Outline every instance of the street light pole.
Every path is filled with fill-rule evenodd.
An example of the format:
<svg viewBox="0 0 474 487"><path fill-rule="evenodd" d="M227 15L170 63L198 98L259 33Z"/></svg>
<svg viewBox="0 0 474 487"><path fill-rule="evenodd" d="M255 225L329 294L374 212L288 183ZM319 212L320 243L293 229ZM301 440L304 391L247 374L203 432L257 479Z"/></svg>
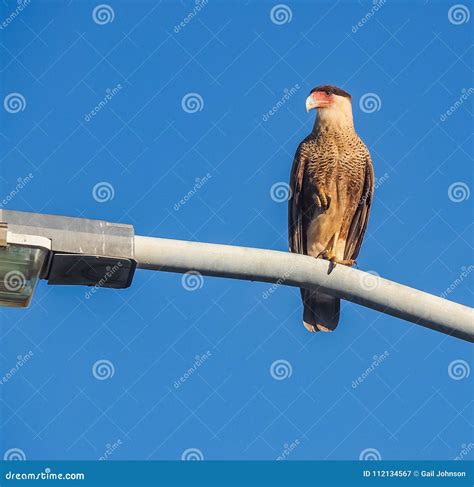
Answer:
<svg viewBox="0 0 474 487"><path fill-rule="evenodd" d="M134 257L137 263L137 268L182 273L192 270L204 275L245 280L269 282L285 285L320 290L338 297L464 340L474 342L474 309L382 278L378 276L338 264L329 274L329 262L324 260L302 255L270 250L139 236L134 236Z"/></svg>
<svg viewBox="0 0 474 487"><path fill-rule="evenodd" d="M474 310L470 308L382 278L377 275L338 265L330 272L330 264L324 260L302 255L262 249L136 236L131 225L103 221L0 209L0 305L25 307L29 304L38 280L45 279L52 285L82 285L119 289L131 286L136 268L183 273L194 271L204 275L265 282L311 289L320 289L324 292L470 342L474 342Z"/></svg>

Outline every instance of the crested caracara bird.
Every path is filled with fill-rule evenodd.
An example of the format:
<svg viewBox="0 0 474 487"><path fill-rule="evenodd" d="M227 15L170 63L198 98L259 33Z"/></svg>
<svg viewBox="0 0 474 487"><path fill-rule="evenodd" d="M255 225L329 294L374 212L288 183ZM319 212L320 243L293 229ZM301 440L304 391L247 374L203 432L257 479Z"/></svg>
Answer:
<svg viewBox="0 0 474 487"><path fill-rule="evenodd" d="M351 95L345 91L332 85L314 87L306 101L306 110L316 109L317 115L313 130L298 146L292 167L290 179L291 195L288 214L289 238L289 251L329 260L333 265L340 264L352 266L359 252L367 225L373 194L374 179L370 153L354 129L351 100ZM301 289L304 310L303 317L304 326L311 332L334 330L339 322L340 299L316 290Z"/></svg>

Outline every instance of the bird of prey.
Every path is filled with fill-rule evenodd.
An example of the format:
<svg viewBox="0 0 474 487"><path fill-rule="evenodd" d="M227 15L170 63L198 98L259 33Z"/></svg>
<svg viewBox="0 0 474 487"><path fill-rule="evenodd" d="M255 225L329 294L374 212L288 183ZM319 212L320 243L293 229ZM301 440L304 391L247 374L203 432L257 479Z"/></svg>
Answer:
<svg viewBox="0 0 474 487"><path fill-rule="evenodd" d="M314 108L318 112L312 132L299 145L295 155L290 177L291 196L289 200L288 218L290 251L329 260L332 266L339 264L352 266L359 252L367 225L374 189L374 178L370 153L354 129L350 94L334 85L323 85L313 89L306 100L307 112ZM339 320L340 299L316 290L301 289L304 310L303 317L304 326L311 332L335 330Z"/></svg>

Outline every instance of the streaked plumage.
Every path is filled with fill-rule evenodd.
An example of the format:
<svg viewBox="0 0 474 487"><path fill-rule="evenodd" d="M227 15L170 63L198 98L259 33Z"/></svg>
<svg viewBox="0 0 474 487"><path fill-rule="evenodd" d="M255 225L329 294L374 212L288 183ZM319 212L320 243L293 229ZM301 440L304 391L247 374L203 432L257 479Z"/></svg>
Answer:
<svg viewBox="0 0 474 487"><path fill-rule="evenodd" d="M292 194L289 204L289 251L327 259L336 264L352 265L359 252L367 225L373 194L373 171L369 151L354 130L350 94L334 86L326 85L315 88L307 99L307 108L317 108L318 114L312 133L301 142L296 152L291 172L290 183ZM303 324L311 331L332 330L338 325L340 304L339 299L319 292L301 289L304 308Z"/></svg>

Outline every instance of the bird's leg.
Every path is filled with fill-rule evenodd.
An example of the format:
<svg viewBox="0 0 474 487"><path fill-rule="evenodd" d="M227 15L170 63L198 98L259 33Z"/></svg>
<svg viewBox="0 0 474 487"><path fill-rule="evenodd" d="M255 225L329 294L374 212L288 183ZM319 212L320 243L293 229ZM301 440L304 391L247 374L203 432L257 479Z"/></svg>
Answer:
<svg viewBox="0 0 474 487"><path fill-rule="evenodd" d="M331 199L331 195L327 193L327 191L323 188L319 187L316 191L315 198L314 198L316 206L316 207L328 210L330 205Z"/></svg>
<svg viewBox="0 0 474 487"><path fill-rule="evenodd" d="M327 260L331 260L331 257L335 255L331 253L326 249L324 249L315 257Z"/></svg>
<svg viewBox="0 0 474 487"><path fill-rule="evenodd" d="M330 260L335 264L339 264L348 266L352 266L357 262L353 259L348 259L342 260L335 258Z"/></svg>
<svg viewBox="0 0 474 487"><path fill-rule="evenodd" d="M334 268L336 264L347 265L345 266L350 266L355 265L356 261L352 259L348 259L344 260L342 259L338 259L334 253L326 249L322 251L321 251L316 258L321 258L330 261L333 265Z"/></svg>

